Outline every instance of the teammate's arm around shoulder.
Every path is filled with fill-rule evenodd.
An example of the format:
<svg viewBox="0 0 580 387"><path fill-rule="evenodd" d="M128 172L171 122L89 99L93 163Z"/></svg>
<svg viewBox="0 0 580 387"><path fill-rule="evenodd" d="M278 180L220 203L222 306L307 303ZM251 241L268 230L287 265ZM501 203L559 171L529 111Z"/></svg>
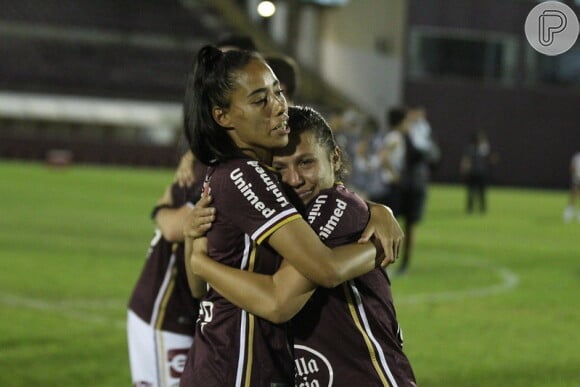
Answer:
<svg viewBox="0 0 580 387"><path fill-rule="evenodd" d="M211 196L206 195L201 198L196 205L185 218L182 227L182 236L185 241L185 265L187 278L191 293L194 298L202 298L207 292L207 285L205 280L194 272L192 265L192 257L195 252L201 255L207 255L207 238L204 236L211 227L212 223L215 219L215 208L207 207L212 200Z"/></svg>
<svg viewBox="0 0 580 387"><path fill-rule="evenodd" d="M316 285L303 276L286 261L283 262L277 272L272 275L259 274L254 272L245 271L222 264L210 258L203 250L202 242L206 238L196 239L193 253L190 260L190 265L193 275L203 277L221 295L237 306L251 313L275 323L282 323L287 321L300 311L315 290Z"/></svg>
<svg viewBox="0 0 580 387"><path fill-rule="evenodd" d="M183 230L187 217L190 213L194 205L187 203L180 207L176 208L173 201L172 194L172 185L168 186L163 195L158 201L152 215L157 226L165 239L171 242L183 242Z"/></svg>
<svg viewBox="0 0 580 387"><path fill-rule="evenodd" d="M322 242L305 220L297 219L286 224L276 231L269 237L268 242L275 250L287 260L302 274L318 285L326 287L334 287L345 281L362 275L374 269L377 265L377 261L382 261L382 252L371 242L355 243L337 247L331 249Z"/></svg>

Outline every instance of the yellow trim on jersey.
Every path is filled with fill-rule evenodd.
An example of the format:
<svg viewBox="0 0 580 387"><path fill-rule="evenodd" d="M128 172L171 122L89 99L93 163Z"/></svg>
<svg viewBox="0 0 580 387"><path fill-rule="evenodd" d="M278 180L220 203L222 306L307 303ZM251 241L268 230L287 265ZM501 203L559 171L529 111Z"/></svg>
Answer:
<svg viewBox="0 0 580 387"><path fill-rule="evenodd" d="M158 364L158 366L161 370L160 375L158 375L158 380L161 385L159 387L166 387L166 377L159 377L162 375L167 375L167 367L166 369L167 364L163 356L158 356L159 353L165 353L165 346L163 338L163 332L160 330L155 330L155 333L159 347L155 356Z"/></svg>
<svg viewBox="0 0 580 387"><path fill-rule="evenodd" d="M156 336L158 341L164 352L165 347L163 338L162 327L165 317L166 309L167 305L175 287L176 282L177 268L174 264L171 269L170 279L168 285L165 290L162 300L159 306L159 310L155 324ZM167 373L165 360L161 358L157 358L161 370L163 376ZM159 387L165 386L165 379L161 377L161 383L164 385ZM175 243L172 248L174 254L177 246Z"/></svg>
<svg viewBox="0 0 580 387"><path fill-rule="evenodd" d="M171 268L171 277L159 307L159 312L157 318L155 322L155 329L161 330L163 322L165 317L166 307L174 288L175 288L177 269L175 265Z"/></svg>
<svg viewBox="0 0 580 387"><path fill-rule="evenodd" d="M280 228L290 222L297 219L301 219L303 217L299 214L297 213L287 218L276 224L262 235L261 237L257 239L256 243L260 244L268 237Z"/></svg>
<svg viewBox="0 0 580 387"><path fill-rule="evenodd" d="M252 373L251 371L253 363L253 342L255 326L255 317L252 313L248 313L248 360L246 366L246 378L244 386L247 387L251 387L251 377Z"/></svg>
<svg viewBox="0 0 580 387"><path fill-rule="evenodd" d="M364 329L362 325L354 304L354 302L348 284L350 281L342 284L343 289L347 302L348 307L352 318L357 328L361 334L369 352L370 359L378 375L384 386L391 386L387 380L386 376L379 363L377 359L376 351L370 340L367 333Z"/></svg>
<svg viewBox="0 0 580 387"><path fill-rule="evenodd" d="M247 311L248 320L247 335L246 345L247 343L247 351L246 355L247 357L245 377L244 387L251 387L251 380L253 360L253 344L254 340L255 320L255 316ZM248 271L253 272L255 267L256 261L256 252L257 248L256 243L252 243L252 250L249 261Z"/></svg>

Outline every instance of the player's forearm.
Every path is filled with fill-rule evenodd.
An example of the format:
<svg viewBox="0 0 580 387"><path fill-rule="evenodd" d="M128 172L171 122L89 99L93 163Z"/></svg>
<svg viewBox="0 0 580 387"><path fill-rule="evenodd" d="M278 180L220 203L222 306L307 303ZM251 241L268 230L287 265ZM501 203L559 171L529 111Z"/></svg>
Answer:
<svg viewBox="0 0 580 387"><path fill-rule="evenodd" d="M167 240L173 242L182 242L184 239L183 232L185 223L188 215L192 209L192 207L189 203L179 208L161 208L156 214L155 221L163 236Z"/></svg>
<svg viewBox="0 0 580 387"><path fill-rule="evenodd" d="M324 245L316 234L306 222L301 220L296 220L288 224L271 236L268 242L273 248L292 264L294 268L311 281L323 287L334 287L343 282L369 272L375 267L375 258L377 254L377 250L372 243L355 243L331 249Z"/></svg>
<svg viewBox="0 0 580 387"><path fill-rule="evenodd" d="M365 274L377 267L377 249L374 244L370 242L344 245L333 249L335 270L336 276L333 283L328 284L326 287L334 287L344 282Z"/></svg>
<svg viewBox="0 0 580 387"><path fill-rule="evenodd" d="M193 249L193 238L185 238L185 255L184 253L185 261L185 266L187 279L191 294L195 298L199 299L203 297L207 292L207 285L204 279L198 275L194 274L191 265L191 257Z"/></svg>
<svg viewBox="0 0 580 387"><path fill-rule="evenodd" d="M279 280L275 280L273 276L249 272L233 268L219 263L204 254L194 253L196 255L194 271L206 280L212 288L235 305L251 313L276 323L281 323L287 321L297 313L307 301L312 292L293 294L287 290L292 286Z"/></svg>

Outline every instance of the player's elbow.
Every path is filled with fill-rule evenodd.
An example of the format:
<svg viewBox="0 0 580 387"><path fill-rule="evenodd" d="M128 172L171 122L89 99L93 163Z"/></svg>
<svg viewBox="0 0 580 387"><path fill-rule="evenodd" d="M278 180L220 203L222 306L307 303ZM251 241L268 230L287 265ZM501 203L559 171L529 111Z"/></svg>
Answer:
<svg viewBox="0 0 580 387"><path fill-rule="evenodd" d="M206 289L205 288L201 289L192 287L190 287L191 294L193 298L198 299L200 299L204 297L207 293Z"/></svg>
<svg viewBox="0 0 580 387"><path fill-rule="evenodd" d="M190 291L192 297L196 299L200 299L204 297L207 293L208 289L207 285L204 281L199 278L193 277L195 278L192 278L188 279L188 283Z"/></svg>
<svg viewBox="0 0 580 387"><path fill-rule="evenodd" d="M262 317L273 323L277 324L281 324L287 322L296 315L299 310L295 310L289 307L290 303L279 300L273 300L266 305L264 305L264 309L262 313Z"/></svg>

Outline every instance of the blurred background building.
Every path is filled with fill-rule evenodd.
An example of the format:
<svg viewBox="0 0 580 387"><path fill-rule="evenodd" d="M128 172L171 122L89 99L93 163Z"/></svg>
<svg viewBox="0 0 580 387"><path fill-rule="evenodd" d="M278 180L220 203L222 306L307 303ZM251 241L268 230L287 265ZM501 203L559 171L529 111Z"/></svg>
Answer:
<svg viewBox="0 0 580 387"><path fill-rule="evenodd" d="M403 104L424 107L443 155L433 179L442 182L457 182L460 178L458 168L463 148L475 130L485 130L501 160L493 175L495 184L542 187L562 187L567 186L569 157L580 148L580 42L563 55L552 57L539 54L530 47L523 32L526 16L538 0L272 0L277 10L269 19L258 15L259 0L26 0L12 1L0 0L0 158L45 160L48 156L70 157L76 162L175 167L179 154L177 143L181 137L181 100L184 90L185 76L198 48L231 33L249 34L263 53L283 53L296 59L300 66L302 78L296 102L313 105L330 116L343 111L361 117L357 130L384 128L386 112L390 107ZM580 16L580 2L565 0L568 5Z"/></svg>

